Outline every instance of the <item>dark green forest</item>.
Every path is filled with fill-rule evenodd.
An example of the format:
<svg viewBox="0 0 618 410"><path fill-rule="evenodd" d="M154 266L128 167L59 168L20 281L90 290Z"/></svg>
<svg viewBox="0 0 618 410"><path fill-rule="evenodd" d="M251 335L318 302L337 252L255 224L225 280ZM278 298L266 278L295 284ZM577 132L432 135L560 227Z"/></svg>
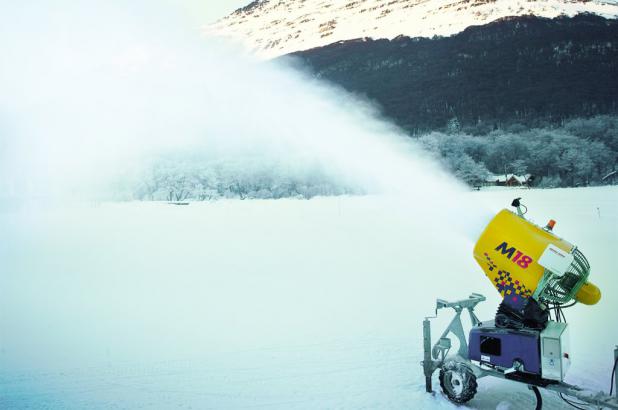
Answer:
<svg viewBox="0 0 618 410"><path fill-rule="evenodd" d="M464 180L475 184L483 173L524 172L535 174L537 184L548 186L568 186L602 183L605 175L615 169L618 155L617 115L618 109L618 21L588 14L550 19L527 16L500 20L484 26L472 27L452 37L419 38L399 37L392 40L357 39L292 54L295 62L316 77L330 81L374 103L385 117L389 118L411 135L419 137L427 148L440 154L442 160Z"/></svg>
<svg viewBox="0 0 618 410"><path fill-rule="evenodd" d="M352 40L293 54L318 77L331 81L354 93L360 94L377 103L385 115L412 134L444 128L453 117L464 127L472 127L485 132L514 123L535 126L558 123L567 118L617 113L618 104L618 20L609 20L593 15L580 15L572 18L547 19L528 16L499 21L484 26L472 27L455 36L435 39L399 37L392 40Z"/></svg>

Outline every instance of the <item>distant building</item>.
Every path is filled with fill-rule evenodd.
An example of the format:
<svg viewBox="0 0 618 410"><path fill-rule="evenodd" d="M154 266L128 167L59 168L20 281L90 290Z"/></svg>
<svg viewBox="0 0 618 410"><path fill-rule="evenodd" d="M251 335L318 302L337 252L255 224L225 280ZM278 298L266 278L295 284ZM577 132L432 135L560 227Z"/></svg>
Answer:
<svg viewBox="0 0 618 410"><path fill-rule="evenodd" d="M533 176L531 174L521 175L509 174L504 175L490 175L485 181L485 186L505 186L510 187L529 186L533 180Z"/></svg>

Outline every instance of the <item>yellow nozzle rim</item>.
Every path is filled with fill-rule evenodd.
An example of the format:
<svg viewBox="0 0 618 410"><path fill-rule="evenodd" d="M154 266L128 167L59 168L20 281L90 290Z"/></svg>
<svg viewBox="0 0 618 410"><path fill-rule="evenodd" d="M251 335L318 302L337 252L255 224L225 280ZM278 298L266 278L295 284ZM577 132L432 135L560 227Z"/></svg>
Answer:
<svg viewBox="0 0 618 410"><path fill-rule="evenodd" d="M586 282L580 289L575 296L575 299L579 302L586 305L592 305L597 304L601 297L601 291L597 286L590 282Z"/></svg>

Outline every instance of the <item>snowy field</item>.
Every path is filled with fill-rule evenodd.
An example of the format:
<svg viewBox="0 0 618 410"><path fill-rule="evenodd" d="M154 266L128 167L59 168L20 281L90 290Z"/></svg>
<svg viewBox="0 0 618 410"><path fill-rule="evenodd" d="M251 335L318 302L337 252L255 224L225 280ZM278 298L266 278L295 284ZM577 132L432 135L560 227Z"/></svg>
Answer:
<svg viewBox="0 0 618 410"><path fill-rule="evenodd" d="M425 394L422 370L421 323L424 316L432 314L436 298L457 299L479 291L489 298L478 310L480 318L492 318L500 298L472 258L473 242L481 228L477 222L507 206L516 195L530 208L529 216L540 225L550 218L557 219L556 233L579 246L592 264L591 280L602 289L603 298L597 306L578 306L565 312L571 326L573 366L566 381L601 390L608 390L613 347L618 341L616 322L618 284L613 253L618 246L618 187L601 188L467 192L434 213L409 201L375 197L348 197L269 201L224 201L177 206L158 203L118 203L84 204L50 208L7 205L0 207L0 409L365 409L454 408L441 394ZM534 398L527 388L503 381L480 379L478 396L469 403L470 408L531 409ZM562 402L552 394L544 393L546 408L563 408ZM475 208L483 218L466 214ZM430 204L440 204L440 198L430 198Z"/></svg>

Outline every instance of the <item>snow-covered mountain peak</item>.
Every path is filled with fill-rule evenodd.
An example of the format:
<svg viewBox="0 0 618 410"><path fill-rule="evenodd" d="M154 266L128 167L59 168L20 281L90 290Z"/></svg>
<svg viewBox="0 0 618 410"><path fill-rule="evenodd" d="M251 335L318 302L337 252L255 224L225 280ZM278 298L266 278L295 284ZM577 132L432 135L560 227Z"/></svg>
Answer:
<svg viewBox="0 0 618 410"><path fill-rule="evenodd" d="M204 29L206 34L227 37L240 41L262 57L270 58L293 52L322 46L339 41L365 37L391 39L401 35L416 37L448 36L462 31L469 26L486 24L505 17L528 15L551 18L563 15L571 16L581 13L591 13L610 18L618 17L618 2L595 0L333 0L256 0Z"/></svg>

